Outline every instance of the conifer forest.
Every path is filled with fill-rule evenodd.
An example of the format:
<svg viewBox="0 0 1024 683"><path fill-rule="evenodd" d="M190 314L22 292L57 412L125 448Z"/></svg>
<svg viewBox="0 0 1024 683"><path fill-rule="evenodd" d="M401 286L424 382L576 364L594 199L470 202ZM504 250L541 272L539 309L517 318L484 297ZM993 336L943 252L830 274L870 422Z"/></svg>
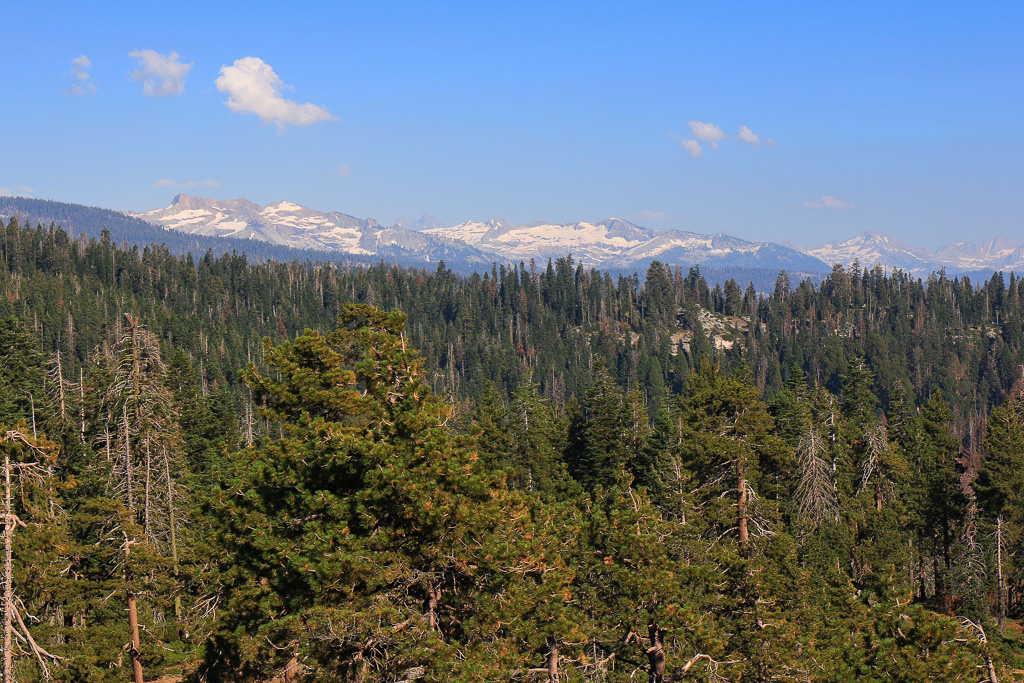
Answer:
<svg viewBox="0 0 1024 683"><path fill-rule="evenodd" d="M3 445L3 683L11 681L758 681L1024 681L1024 280L996 272L984 280L837 266L821 282L791 281L784 271L767 289L654 262L645 273L615 276L585 268L568 255L548 262L502 265L468 276L447 269L248 259L239 253L175 256L165 246L131 247L12 219L0 228L0 439Z"/></svg>

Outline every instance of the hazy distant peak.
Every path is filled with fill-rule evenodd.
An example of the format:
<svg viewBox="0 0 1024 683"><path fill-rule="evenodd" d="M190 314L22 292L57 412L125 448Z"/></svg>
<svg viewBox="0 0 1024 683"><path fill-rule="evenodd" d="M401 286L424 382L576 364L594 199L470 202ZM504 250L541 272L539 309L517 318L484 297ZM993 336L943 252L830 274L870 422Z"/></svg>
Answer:
<svg viewBox="0 0 1024 683"><path fill-rule="evenodd" d="M400 217L393 226L407 230L419 232L435 228L443 228L448 226L436 218L427 214L422 214L420 218L414 221L404 217Z"/></svg>
<svg viewBox="0 0 1024 683"><path fill-rule="evenodd" d="M221 207L231 210L249 213L258 213L264 208L249 200L243 198L224 200L217 200L210 198L196 197L180 193L173 198L169 208L173 207L184 210L195 209L207 209Z"/></svg>
<svg viewBox="0 0 1024 683"><path fill-rule="evenodd" d="M570 252L577 261L591 267L627 270L633 268L644 270L653 259L686 267L697 263L702 266L786 269L792 273L827 271L830 265L897 268L920 277L945 267L948 273L1024 269L1024 245L1001 236L978 245L959 240L934 252L903 243L879 231L865 231L851 237L810 247L746 241L721 232L712 235L672 230L652 230L614 216L599 222L555 223L540 221L522 225L499 219L469 221L448 227L427 214L414 221L402 218L389 228L382 228L373 219L362 219L338 212L323 213L283 199L262 207L246 199L217 200L178 194L167 208L133 215L166 228L192 234L260 240L286 246L364 256L398 252L426 260L435 258L507 262L565 257Z"/></svg>
<svg viewBox="0 0 1024 683"><path fill-rule="evenodd" d="M887 268L899 268L914 275L922 277L944 268L949 272L962 273L990 273L997 270L1020 270L1024 265L1024 246L1017 242L1001 236L978 244L962 241L952 242L941 247L934 253L926 249L905 244L881 232L866 231L845 240L829 242L813 247L796 247L802 252L813 256L827 263L849 266L856 261L861 267L871 268L877 265Z"/></svg>

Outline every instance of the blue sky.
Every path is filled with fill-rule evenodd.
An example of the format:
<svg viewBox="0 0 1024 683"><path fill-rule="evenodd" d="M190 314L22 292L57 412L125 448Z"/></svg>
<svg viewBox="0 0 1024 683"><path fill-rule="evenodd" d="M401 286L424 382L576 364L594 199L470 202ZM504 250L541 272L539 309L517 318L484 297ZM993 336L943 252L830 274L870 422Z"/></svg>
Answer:
<svg viewBox="0 0 1024 683"><path fill-rule="evenodd" d="M375 218L383 223L427 213L447 223L503 218L514 222L600 220L614 215L651 227L814 244L873 229L930 248L959 239L978 241L1001 234L1024 242L1024 44L1022 3L869 2L561 3L544 2L238 3L58 3L9 0L2 6L7 35L0 47L0 80L7 99L0 118L0 191L124 210L165 207L177 192L220 198L244 197L262 204L287 199L312 208Z"/></svg>

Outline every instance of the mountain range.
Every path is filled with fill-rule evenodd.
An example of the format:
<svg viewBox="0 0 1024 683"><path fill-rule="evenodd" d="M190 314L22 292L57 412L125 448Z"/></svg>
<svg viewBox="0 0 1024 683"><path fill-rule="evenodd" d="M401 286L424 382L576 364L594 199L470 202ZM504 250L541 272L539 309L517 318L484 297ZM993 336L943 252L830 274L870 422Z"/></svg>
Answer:
<svg viewBox="0 0 1024 683"><path fill-rule="evenodd" d="M263 206L241 199L223 201L178 194L167 208L129 215L174 231L198 235L261 240L277 245L365 256L388 256L399 250L418 261L443 259L445 253L457 253L461 262L488 265L494 262L544 261L570 254L587 267L619 271L643 270L653 259L686 267L696 264L712 268L756 268L777 271L784 269L798 276L828 271L828 267L816 258L789 247L773 243L751 242L721 234L712 236L678 231L654 231L614 217L597 223L554 224L539 222L521 226L500 220L445 226L427 216L415 221L403 220L387 229L371 219L361 219L335 212L321 213L284 200Z"/></svg>
<svg viewBox="0 0 1024 683"><path fill-rule="evenodd" d="M879 232L863 232L847 240L830 242L813 247L806 247L789 243L792 247L827 264L840 263L847 267L856 262L862 267L871 268L878 265L890 270L897 268L919 277L944 269L950 275L966 274L987 277L996 271L1014 271L1024 274L1024 245L1004 237L999 237L977 244L961 241L950 243L933 252L922 248L908 245Z"/></svg>
<svg viewBox="0 0 1024 683"><path fill-rule="evenodd" d="M319 212L285 200L262 206L245 199L219 200L178 194L166 208L139 213L114 211L28 198L0 197L0 217L17 216L34 224L55 222L74 232L98 237L101 229L109 229L114 240L142 244L165 242L174 252L244 251L254 258L310 258L362 263L385 261L417 266L434 265L443 259L450 268L465 272L488 269L492 263L544 262L570 254L587 267L626 273L645 270L653 259L685 268L697 264L720 280L730 277L770 281L784 268L795 279L820 276L836 265L900 269L921 278L944 268L947 274L986 278L996 271L1024 272L1024 244L1002 237L975 244L959 240L933 251L905 244L879 232L864 232L849 239L810 246L792 243L752 242L723 234L709 235L670 230L653 230L616 218L595 222L513 224L504 220L468 221L450 227L427 215L416 220L400 219L390 227L338 212Z"/></svg>

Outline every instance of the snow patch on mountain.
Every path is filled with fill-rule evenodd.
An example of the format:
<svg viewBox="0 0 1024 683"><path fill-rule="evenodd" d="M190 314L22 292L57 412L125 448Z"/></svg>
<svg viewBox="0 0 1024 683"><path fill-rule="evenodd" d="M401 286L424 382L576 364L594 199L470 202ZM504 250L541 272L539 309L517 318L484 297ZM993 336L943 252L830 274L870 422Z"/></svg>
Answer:
<svg viewBox="0 0 1024 683"><path fill-rule="evenodd" d="M815 247L802 247L795 244L796 248L829 264L838 264L849 267L856 263L859 267L869 269L879 266L889 270L898 268L918 277L924 277L943 268L950 274L992 271L1021 271L1024 266L1024 245L1002 236L976 245L965 241L957 241L943 246L934 252L902 243L882 233L874 232L865 232L846 240L826 243Z"/></svg>
<svg viewBox="0 0 1024 683"><path fill-rule="evenodd" d="M518 226L501 220L482 222L471 221L447 228L427 230L429 234L473 245L503 260L514 262L561 257L570 254L580 262L590 267L627 270L644 269L654 259L685 267L696 265L724 267L732 266L789 269L799 272L820 272L828 268L820 261L788 248L771 245L770 255L764 251L765 243L748 242L725 235L710 236L678 231L656 231L615 218L596 223L582 222L563 224L540 222Z"/></svg>
<svg viewBox="0 0 1024 683"><path fill-rule="evenodd" d="M360 219L336 212L322 213L285 200L262 206L245 199L217 200L178 194L166 208L131 215L171 230L200 235L254 239L292 248L342 253L358 256L401 256L404 261L419 261L434 263L440 258L450 257L453 249L459 246L397 226L384 228L372 219ZM472 249L466 258L483 262Z"/></svg>
<svg viewBox="0 0 1024 683"><path fill-rule="evenodd" d="M361 219L335 212L319 212L285 200L262 206L245 199L218 200L179 195L165 208L133 215L171 230L200 235L254 239L290 247L365 256L391 257L421 262L453 259L465 264L488 265L493 262L543 261L572 255L579 264L600 269L645 270L653 259L678 266L745 267L776 270L786 269L795 274L824 272L828 267L814 257L780 245L745 241L722 234L712 236L678 231L654 231L614 217L600 222L583 221L561 224L542 221L520 226L503 220L469 221L450 227L426 216L413 223L403 219L387 229L371 219Z"/></svg>

